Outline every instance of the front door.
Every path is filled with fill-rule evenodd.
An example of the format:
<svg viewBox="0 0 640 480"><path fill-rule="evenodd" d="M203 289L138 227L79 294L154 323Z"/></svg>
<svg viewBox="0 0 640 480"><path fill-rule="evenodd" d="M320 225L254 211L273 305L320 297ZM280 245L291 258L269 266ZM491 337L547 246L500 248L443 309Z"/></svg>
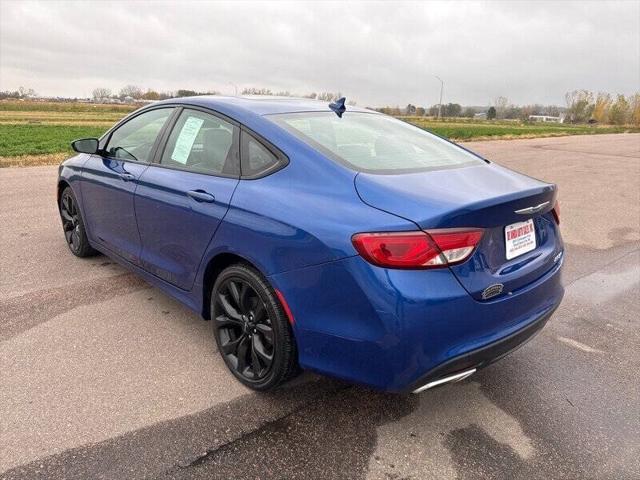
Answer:
<svg viewBox="0 0 640 480"><path fill-rule="evenodd" d="M134 209L134 194L141 175L147 168L152 158L160 132L172 113L174 108L162 108L143 112L120 126L111 133L99 155L92 155L84 167L81 184L84 216L91 240L133 263L139 263L141 244Z"/></svg>
<svg viewBox="0 0 640 480"><path fill-rule="evenodd" d="M239 179L239 128L226 120L199 110L187 108L182 111L176 122L156 163L152 164L142 175L135 197L135 207L142 245L141 264L147 271L185 290L191 289L202 258L228 208Z"/></svg>

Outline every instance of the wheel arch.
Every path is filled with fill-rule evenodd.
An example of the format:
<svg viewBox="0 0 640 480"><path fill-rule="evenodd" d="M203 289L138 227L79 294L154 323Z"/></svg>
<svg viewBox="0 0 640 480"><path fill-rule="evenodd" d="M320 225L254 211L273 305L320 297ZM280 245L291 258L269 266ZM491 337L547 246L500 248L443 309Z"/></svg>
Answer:
<svg viewBox="0 0 640 480"><path fill-rule="evenodd" d="M62 193L67 187L68 187L72 188L68 181L64 179L60 179L58 182L57 187L57 194L56 199L58 207L59 206Z"/></svg>
<svg viewBox="0 0 640 480"><path fill-rule="evenodd" d="M226 268L235 264L244 264L256 270L264 277L264 275L258 267L246 258L235 253L222 252L210 259L204 271L202 285L202 317L206 320L211 320L211 313L210 309L212 288L219 274Z"/></svg>

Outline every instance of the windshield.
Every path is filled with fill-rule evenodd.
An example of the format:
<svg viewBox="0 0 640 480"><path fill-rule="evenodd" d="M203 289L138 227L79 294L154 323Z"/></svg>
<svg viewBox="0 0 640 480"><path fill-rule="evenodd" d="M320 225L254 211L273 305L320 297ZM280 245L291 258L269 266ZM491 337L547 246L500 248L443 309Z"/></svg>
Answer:
<svg viewBox="0 0 640 480"><path fill-rule="evenodd" d="M297 113L272 115L268 117L287 130L319 151L357 171L376 173L402 173L453 168L485 163L480 158L438 137L410 124L384 115L356 112L346 112L340 119L334 112L305 112Z"/></svg>

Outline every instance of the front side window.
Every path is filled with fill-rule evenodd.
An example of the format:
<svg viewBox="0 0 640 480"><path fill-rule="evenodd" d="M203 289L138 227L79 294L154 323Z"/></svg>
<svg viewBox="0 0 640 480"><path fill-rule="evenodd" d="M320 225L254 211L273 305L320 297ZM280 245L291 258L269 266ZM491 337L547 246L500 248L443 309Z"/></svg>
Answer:
<svg viewBox="0 0 640 480"><path fill-rule="evenodd" d="M288 114L272 115L268 117L302 140L331 158L357 171L376 173L401 173L445 169L484 163L481 159L465 150L419 128L402 121L384 115L356 112L347 112L340 118L332 112L305 112Z"/></svg>
<svg viewBox="0 0 640 480"><path fill-rule="evenodd" d="M111 134L106 150L107 156L119 159L143 162L150 162L151 151L158 135L174 109L171 108L164 108L160 109L155 109L138 115L121 126Z"/></svg>
<svg viewBox="0 0 640 480"><path fill-rule="evenodd" d="M218 117L195 110L185 109L181 114L169 137L161 159L161 164L167 166L216 175L227 175L232 176L239 175L239 168L235 145L237 144L238 128Z"/></svg>

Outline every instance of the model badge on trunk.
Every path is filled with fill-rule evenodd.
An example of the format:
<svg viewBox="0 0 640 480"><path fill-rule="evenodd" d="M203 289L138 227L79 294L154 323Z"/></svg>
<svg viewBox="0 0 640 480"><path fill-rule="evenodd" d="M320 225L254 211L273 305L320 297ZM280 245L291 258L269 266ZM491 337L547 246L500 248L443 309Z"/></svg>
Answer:
<svg viewBox="0 0 640 480"><path fill-rule="evenodd" d="M486 300L502 293L504 286L503 284L493 284L488 287L483 291L481 296L483 300Z"/></svg>

